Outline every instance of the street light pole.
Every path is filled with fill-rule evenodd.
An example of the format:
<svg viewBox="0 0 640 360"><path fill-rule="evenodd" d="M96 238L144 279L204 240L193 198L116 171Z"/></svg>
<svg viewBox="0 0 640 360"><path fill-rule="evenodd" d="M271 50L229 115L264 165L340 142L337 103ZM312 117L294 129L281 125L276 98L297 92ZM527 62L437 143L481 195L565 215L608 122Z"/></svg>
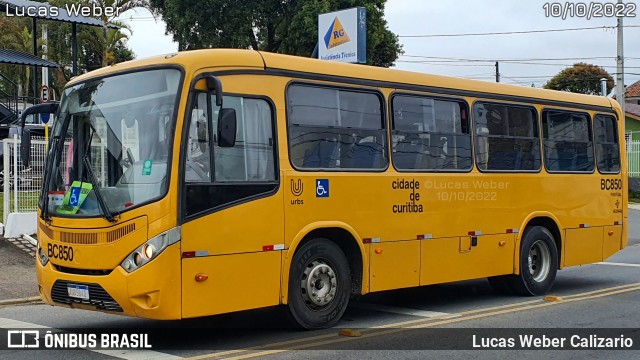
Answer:
<svg viewBox="0 0 640 360"><path fill-rule="evenodd" d="M616 97L622 109L623 121L625 116L624 79L624 64L623 41L623 17L617 17L617 72ZM618 0L618 4L622 4L622 0Z"/></svg>

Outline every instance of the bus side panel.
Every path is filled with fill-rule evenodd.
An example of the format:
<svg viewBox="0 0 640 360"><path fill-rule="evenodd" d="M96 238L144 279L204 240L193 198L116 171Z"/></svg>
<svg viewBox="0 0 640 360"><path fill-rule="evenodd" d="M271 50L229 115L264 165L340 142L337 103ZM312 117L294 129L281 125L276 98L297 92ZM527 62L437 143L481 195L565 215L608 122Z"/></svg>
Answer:
<svg viewBox="0 0 640 360"><path fill-rule="evenodd" d="M604 229L603 254L603 260L606 259L617 252L617 251L621 250L622 226L618 225L614 226L605 226Z"/></svg>
<svg viewBox="0 0 640 360"><path fill-rule="evenodd" d="M477 237L477 246L473 242L472 237L460 237L423 240L421 248L422 256L422 268L420 285L425 285L487 277L513 273L515 238L514 234L498 234L496 235L485 235Z"/></svg>
<svg viewBox="0 0 640 360"><path fill-rule="evenodd" d="M579 265L602 261L603 249L603 227L593 227L591 228L566 229L564 248L564 266L568 266Z"/></svg>
<svg viewBox="0 0 640 360"><path fill-rule="evenodd" d="M420 254L420 240L404 241L372 244L370 254L370 281L371 291L380 291L401 288L419 286Z"/></svg>
<svg viewBox="0 0 640 360"><path fill-rule="evenodd" d="M240 254L184 259L182 275L183 289L183 318L204 316L271 306L279 304L280 273L281 251L267 252ZM195 276L200 273L208 274L208 280L200 282L195 280Z"/></svg>

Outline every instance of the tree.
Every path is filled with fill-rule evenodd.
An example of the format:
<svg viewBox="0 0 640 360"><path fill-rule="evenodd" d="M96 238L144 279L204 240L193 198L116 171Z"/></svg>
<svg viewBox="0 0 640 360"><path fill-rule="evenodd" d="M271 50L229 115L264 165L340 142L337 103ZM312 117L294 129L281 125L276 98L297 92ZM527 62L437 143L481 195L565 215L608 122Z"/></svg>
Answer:
<svg viewBox="0 0 640 360"><path fill-rule="evenodd" d="M88 0L89 2L94 4L101 8L119 8L119 16L130 10L138 8L148 8L148 0ZM123 28L122 23L115 21L116 15L107 16L106 12L102 12L101 16L97 17L103 22L102 33L102 39L105 44L109 44L110 39L114 34L107 28L111 25L115 25L119 29ZM109 46L107 45L104 49L102 59L102 65L103 67L108 65L109 51ZM131 32L130 27L125 28ZM117 41L112 44L115 46Z"/></svg>
<svg viewBox="0 0 640 360"><path fill-rule="evenodd" d="M317 42L317 14L363 5L367 11L367 64L390 67L402 51L397 36L388 29L386 21L383 16L386 0L247 0L243 1L221 0L149 0L151 10L156 14L161 15L167 25L167 32L172 34L174 41L179 42L179 50L187 50L205 48L242 48L260 50L310 57Z"/></svg>
<svg viewBox="0 0 640 360"><path fill-rule="evenodd" d="M580 62L575 64L571 67L565 69L561 71L551 79L544 85L544 89L549 89L579 93L594 95L600 95L601 91L600 79L607 78L607 94L614 88L614 81L611 75L601 67L594 65Z"/></svg>

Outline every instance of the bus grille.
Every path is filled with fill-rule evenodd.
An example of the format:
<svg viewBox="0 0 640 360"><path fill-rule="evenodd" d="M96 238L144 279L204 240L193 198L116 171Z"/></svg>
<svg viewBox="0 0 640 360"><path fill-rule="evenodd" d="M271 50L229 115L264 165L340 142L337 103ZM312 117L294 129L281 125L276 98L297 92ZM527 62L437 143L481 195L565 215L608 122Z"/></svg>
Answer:
<svg viewBox="0 0 640 360"><path fill-rule="evenodd" d="M89 289L89 295L90 299L87 300L69 297L67 289L68 281L57 280L54 284L51 291L52 299L55 302L69 305L76 304L80 304L92 306L99 310L103 310L117 312L123 312L123 310L115 300L98 284L91 284L72 282L72 284L87 285Z"/></svg>

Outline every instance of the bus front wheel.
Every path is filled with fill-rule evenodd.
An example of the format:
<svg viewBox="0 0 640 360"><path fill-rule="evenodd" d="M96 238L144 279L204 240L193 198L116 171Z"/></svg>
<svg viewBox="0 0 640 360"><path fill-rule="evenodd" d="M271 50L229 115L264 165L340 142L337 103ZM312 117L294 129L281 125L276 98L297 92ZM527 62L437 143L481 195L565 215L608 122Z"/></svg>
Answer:
<svg viewBox="0 0 640 360"><path fill-rule="evenodd" d="M555 240L551 232L543 226L533 226L525 229L520 249L520 275L512 275L507 278L507 282L510 288L518 294L535 296L539 295L543 295L550 291L554 283L558 267L558 253Z"/></svg>
<svg viewBox="0 0 640 360"><path fill-rule="evenodd" d="M307 329L318 329L331 327L339 321L348 304L351 287L351 279L350 272L346 257L340 247L328 239L315 239L306 243L297 251L292 259L289 282L288 304L291 315L300 326Z"/></svg>

